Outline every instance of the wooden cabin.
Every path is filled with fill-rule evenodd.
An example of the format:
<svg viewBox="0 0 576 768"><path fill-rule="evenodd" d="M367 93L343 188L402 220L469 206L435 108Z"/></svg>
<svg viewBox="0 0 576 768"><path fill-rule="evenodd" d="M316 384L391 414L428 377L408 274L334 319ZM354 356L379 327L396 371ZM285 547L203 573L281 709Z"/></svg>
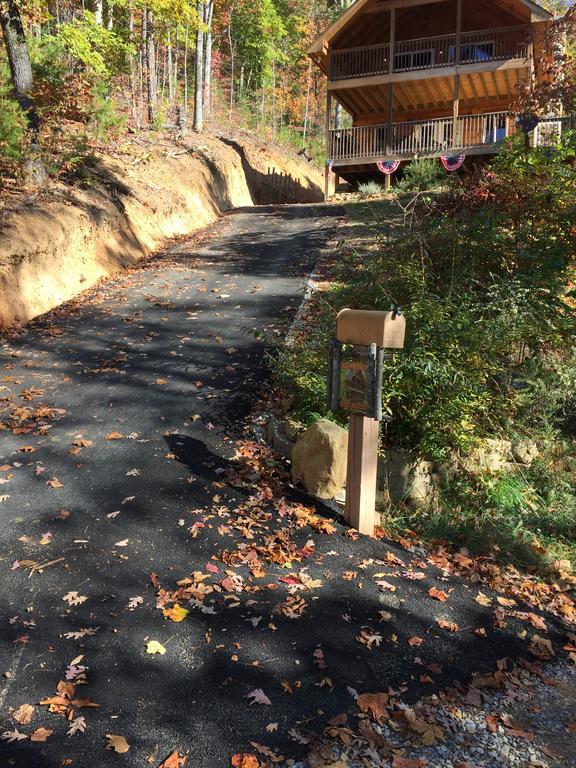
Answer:
<svg viewBox="0 0 576 768"><path fill-rule="evenodd" d="M495 153L504 139L517 129L512 108L521 90L529 87L534 76L534 62L540 54L546 29L553 16L533 0L358 0L312 44L308 54L328 77L326 114L327 190L330 169L345 178L375 170L377 161ZM543 120L535 131L535 141L547 139L563 127L561 119ZM333 124L336 102L349 116L338 125Z"/></svg>

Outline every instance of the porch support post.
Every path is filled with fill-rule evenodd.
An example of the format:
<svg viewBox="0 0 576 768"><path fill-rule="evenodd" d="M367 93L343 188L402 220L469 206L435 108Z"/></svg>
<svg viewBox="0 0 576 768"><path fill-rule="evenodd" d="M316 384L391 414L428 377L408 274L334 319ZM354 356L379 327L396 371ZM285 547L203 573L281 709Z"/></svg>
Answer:
<svg viewBox="0 0 576 768"><path fill-rule="evenodd" d="M396 30L396 8L392 7L390 10L390 28L389 51L389 73L393 73L394 71L395 50Z"/></svg>
<svg viewBox="0 0 576 768"><path fill-rule="evenodd" d="M393 148L393 83L389 82L387 88L387 119L386 142L386 154L391 156Z"/></svg>
<svg viewBox="0 0 576 768"><path fill-rule="evenodd" d="M456 75L454 79L453 109L453 130L452 143L454 148L458 147L459 139L459 97L460 79L460 75Z"/></svg>
<svg viewBox="0 0 576 768"><path fill-rule="evenodd" d="M461 54L460 47L461 49L462 22L462 0L457 0L457 9L456 32L456 39L455 62L456 67L460 64Z"/></svg>
<svg viewBox="0 0 576 768"><path fill-rule="evenodd" d="M335 160L331 155L332 151L331 132L330 133L331 123L332 101L332 91L327 91L326 107L325 130L325 137L326 151L327 155L325 169L325 186L324 195L325 201L328 201L330 194L330 176L331 170L327 160Z"/></svg>

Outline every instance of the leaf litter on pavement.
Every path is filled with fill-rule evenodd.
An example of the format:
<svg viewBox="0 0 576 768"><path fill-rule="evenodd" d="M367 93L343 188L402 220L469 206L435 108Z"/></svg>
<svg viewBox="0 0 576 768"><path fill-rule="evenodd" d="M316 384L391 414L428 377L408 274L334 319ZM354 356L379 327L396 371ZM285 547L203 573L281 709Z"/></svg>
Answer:
<svg viewBox="0 0 576 768"><path fill-rule="evenodd" d="M140 488L149 470L126 451L132 443L144 450L150 437L127 422L106 422L105 429L71 427L65 392L79 380L127 376L157 332L143 323L140 311L129 314L122 293L131 283L148 292L146 302L165 316L177 312L177 296L192 287L185 282L164 286L162 296L151 296L144 270L114 279L35 324L49 344L72 344L72 327L65 326L88 305L112 322L121 309L123 326L134 330L136 342L124 345L116 334L97 349L98 361L81 360L44 372L44 354L22 353L7 335L5 353L14 361L5 367L2 429L14 455L1 468L3 509L13 503L14 489L26 476L49 501L51 523L17 539L18 554L10 567L20 578L36 582L56 572L58 604L50 618L51 643L73 648L61 670L50 667L41 675L46 689L33 700L20 700L14 687L5 703L5 728L0 735L4 744L46 743L46 750L64 736L70 749L95 731L102 749L120 754L148 750L90 692L96 678L110 678L118 672L94 666L90 656L118 631L134 655L169 674L184 645L192 646L201 668L213 663L233 669L213 695L242 715L247 734L238 734L229 762L241 768L278 765L290 759L304 759L311 768L343 768L354 760L362 765L420 768L428 762L419 752L445 743L451 733L445 710L457 723L466 707L483 707L495 694L512 703L528 696L536 680L552 686L545 663L557 658L576 666L575 611L571 595L576 581L567 566L551 580L438 544L427 551L412 531L393 541L381 530L376 541L368 541L294 493L282 462L258 441L224 436L235 457L206 459L214 476L187 475L176 519L166 518L154 533L162 543L163 527L171 524L188 547L190 566L156 567L152 551L149 572L132 581L120 607L113 602L122 569L141 548L138 526L129 523L141 503ZM70 487L82 486L83 470L105 448L117 457L118 501L101 512L102 522L89 520L76 539L66 539L66 527L83 512L67 501ZM187 421L195 429L223 433L218 418L217 389L202 372L186 379ZM10 620L11 646L50 656L51 646L36 647L36 621L47 617L24 606ZM102 574L115 569L104 596L82 574L77 555L102 535ZM485 717L488 733L507 732L520 741L536 742L533 732L504 711ZM180 768L195 749L182 728L181 740L152 763L163 768ZM171 368L150 366L145 379L155 398L167 397L174 382ZM172 449L157 451L158 474L178 457L169 440L178 441L181 429L166 423L161 433ZM145 615L148 628L131 647L118 617ZM220 342L232 372L238 341L223 334ZM55 434L61 438L68 464L57 462L47 447ZM207 501L191 509L183 492L200 484ZM403 660L400 679L389 677L388 659ZM509 646L514 657L495 658L491 645ZM190 337L183 334L170 342L177 357ZM143 676L139 697L156 697ZM195 291L208 294L207 282L199 272ZM229 297L216 286L219 305ZM145 503L161 506L161 495Z"/></svg>

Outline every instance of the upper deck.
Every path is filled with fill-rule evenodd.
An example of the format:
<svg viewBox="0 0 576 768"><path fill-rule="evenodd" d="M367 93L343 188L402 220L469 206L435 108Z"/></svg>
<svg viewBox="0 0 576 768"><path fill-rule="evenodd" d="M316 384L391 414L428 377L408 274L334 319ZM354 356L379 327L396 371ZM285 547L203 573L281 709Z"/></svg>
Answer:
<svg viewBox="0 0 576 768"><path fill-rule="evenodd" d="M353 87L357 79L360 86L363 79L379 77L385 82L387 77L402 73L421 73L430 72L430 76L439 76L438 70L449 70L458 69L462 71L490 69L495 62L515 62L520 66L529 64L531 56L532 25L517 25L495 29L485 29L444 35L403 40L382 44L330 50L328 57L328 80L340 87Z"/></svg>

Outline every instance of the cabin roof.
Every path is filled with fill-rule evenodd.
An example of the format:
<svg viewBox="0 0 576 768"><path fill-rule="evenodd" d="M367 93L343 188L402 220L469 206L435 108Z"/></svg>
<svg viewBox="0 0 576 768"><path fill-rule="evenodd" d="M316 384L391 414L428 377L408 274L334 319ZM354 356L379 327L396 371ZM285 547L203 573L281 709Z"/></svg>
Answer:
<svg viewBox="0 0 576 768"><path fill-rule="evenodd" d="M308 53L312 58L320 63L317 58L324 53L325 48L338 33L345 28L352 19L366 6L373 2L373 0L356 0L349 8L320 35L316 39L310 47ZM533 0L516 0L522 5L528 8L532 13L534 20L543 21L552 19L553 15L539 4ZM377 0L380 2L386 2L386 0Z"/></svg>

